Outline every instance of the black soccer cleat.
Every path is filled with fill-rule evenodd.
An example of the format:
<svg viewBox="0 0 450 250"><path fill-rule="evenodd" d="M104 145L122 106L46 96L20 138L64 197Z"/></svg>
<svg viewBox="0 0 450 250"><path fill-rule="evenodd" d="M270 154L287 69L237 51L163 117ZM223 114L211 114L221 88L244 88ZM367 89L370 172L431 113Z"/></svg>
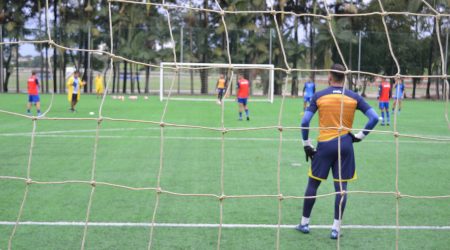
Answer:
<svg viewBox="0 0 450 250"><path fill-rule="evenodd" d="M302 225L300 224L298 225L294 228L298 231L302 232L304 234L308 234L310 232L309 225L309 224Z"/></svg>

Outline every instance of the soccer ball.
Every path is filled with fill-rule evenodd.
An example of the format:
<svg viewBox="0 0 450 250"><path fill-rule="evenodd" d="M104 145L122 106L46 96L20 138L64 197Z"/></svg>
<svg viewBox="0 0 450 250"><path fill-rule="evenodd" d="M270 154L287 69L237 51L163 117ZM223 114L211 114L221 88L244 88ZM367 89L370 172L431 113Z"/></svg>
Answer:
<svg viewBox="0 0 450 250"><path fill-rule="evenodd" d="M91 116L95 114L94 112L89 112L89 116L90 114Z"/></svg>
<svg viewBox="0 0 450 250"><path fill-rule="evenodd" d="M383 120L383 117L379 117L378 120L381 121Z"/></svg>

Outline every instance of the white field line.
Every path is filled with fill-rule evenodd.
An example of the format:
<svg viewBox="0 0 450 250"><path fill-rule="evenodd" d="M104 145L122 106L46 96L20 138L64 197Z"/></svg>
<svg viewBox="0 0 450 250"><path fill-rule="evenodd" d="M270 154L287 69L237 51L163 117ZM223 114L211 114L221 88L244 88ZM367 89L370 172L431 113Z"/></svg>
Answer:
<svg viewBox="0 0 450 250"><path fill-rule="evenodd" d="M152 227L151 223L116 222L89 222L88 225L98 227ZM84 226L86 222L68 222L64 221L50 222L45 222L26 221L22 222L19 222L19 225L36 226ZM191 223L193 224L175 223L155 223L154 226L157 227L182 228L218 228L220 224L199 224ZM270 229L275 229L279 226L275 224L222 224L222 228L247 228ZM396 225L344 225L341 227L348 229L395 229ZM399 229L406 230L450 230L450 226L399 226ZM310 228L325 229L330 229L331 225L311 225ZM15 222L9 221L0 221L0 225L4 225L11 226L15 225ZM280 225L281 228L288 229L292 229L297 225Z"/></svg>
<svg viewBox="0 0 450 250"><path fill-rule="evenodd" d="M37 137L48 138L95 138L95 135L70 135L64 134L65 131L49 131L43 132L36 132L35 135ZM160 139L160 136L131 135L100 135L99 138L108 139ZM180 140L219 141L223 139L221 137L183 136L164 136L165 139ZM255 137L225 137L225 140L232 141L268 141L279 142L279 138ZM401 143L416 144L450 144L450 141L434 141L412 140L401 140ZM0 133L0 137L30 137L32 133L26 132L24 133ZM369 140L371 139L365 141L365 143L396 143L392 140ZM283 142L301 142L300 138L293 139L283 138ZM107 130L103 130L104 131L121 131L123 130L115 129ZM92 131L86 130L78 130L78 132L90 132ZM129 130L139 130L137 129L125 129L122 131ZM71 131L67 133L76 133ZM154 128L159 130L161 128Z"/></svg>

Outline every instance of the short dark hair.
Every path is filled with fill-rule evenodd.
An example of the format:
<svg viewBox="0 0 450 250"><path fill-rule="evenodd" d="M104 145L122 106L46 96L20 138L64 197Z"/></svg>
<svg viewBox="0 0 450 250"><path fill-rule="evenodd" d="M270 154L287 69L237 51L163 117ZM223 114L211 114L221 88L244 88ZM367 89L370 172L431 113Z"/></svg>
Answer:
<svg viewBox="0 0 450 250"><path fill-rule="evenodd" d="M341 71L343 72L338 72L330 71L330 73L335 81L340 82L342 82L345 78L345 73L344 73L346 70L344 66L336 63L332 65L331 70Z"/></svg>
<svg viewBox="0 0 450 250"><path fill-rule="evenodd" d="M36 73L36 70L32 70L31 73L32 75L36 75L37 71Z"/></svg>

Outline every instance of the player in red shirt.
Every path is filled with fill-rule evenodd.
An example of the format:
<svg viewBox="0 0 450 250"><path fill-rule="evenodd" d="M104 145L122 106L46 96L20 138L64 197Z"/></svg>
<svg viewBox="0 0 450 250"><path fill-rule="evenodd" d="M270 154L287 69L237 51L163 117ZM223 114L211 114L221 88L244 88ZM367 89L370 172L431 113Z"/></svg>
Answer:
<svg viewBox="0 0 450 250"><path fill-rule="evenodd" d="M37 114L39 116L41 115L40 108L39 86L39 81L36 75L36 71L32 70L32 74L28 80L28 93L29 95L27 107L27 114L31 116L31 108L32 104L36 104Z"/></svg>
<svg viewBox="0 0 450 250"><path fill-rule="evenodd" d="M387 78L383 78L381 83L379 86L378 101L379 99L379 107L381 111L381 115L382 121L381 125L383 126L385 125L389 126L390 124L389 104L391 96L391 87L390 83L385 79ZM387 124L385 121L385 112L386 113L387 120Z"/></svg>
<svg viewBox="0 0 450 250"><path fill-rule="evenodd" d="M242 111L245 110L246 118L248 122L250 120L249 115L249 111L247 106L247 102L249 94L249 86L250 84L248 80L244 78L243 74L239 74L239 78L237 84L237 99L239 106L239 120L242 121Z"/></svg>

